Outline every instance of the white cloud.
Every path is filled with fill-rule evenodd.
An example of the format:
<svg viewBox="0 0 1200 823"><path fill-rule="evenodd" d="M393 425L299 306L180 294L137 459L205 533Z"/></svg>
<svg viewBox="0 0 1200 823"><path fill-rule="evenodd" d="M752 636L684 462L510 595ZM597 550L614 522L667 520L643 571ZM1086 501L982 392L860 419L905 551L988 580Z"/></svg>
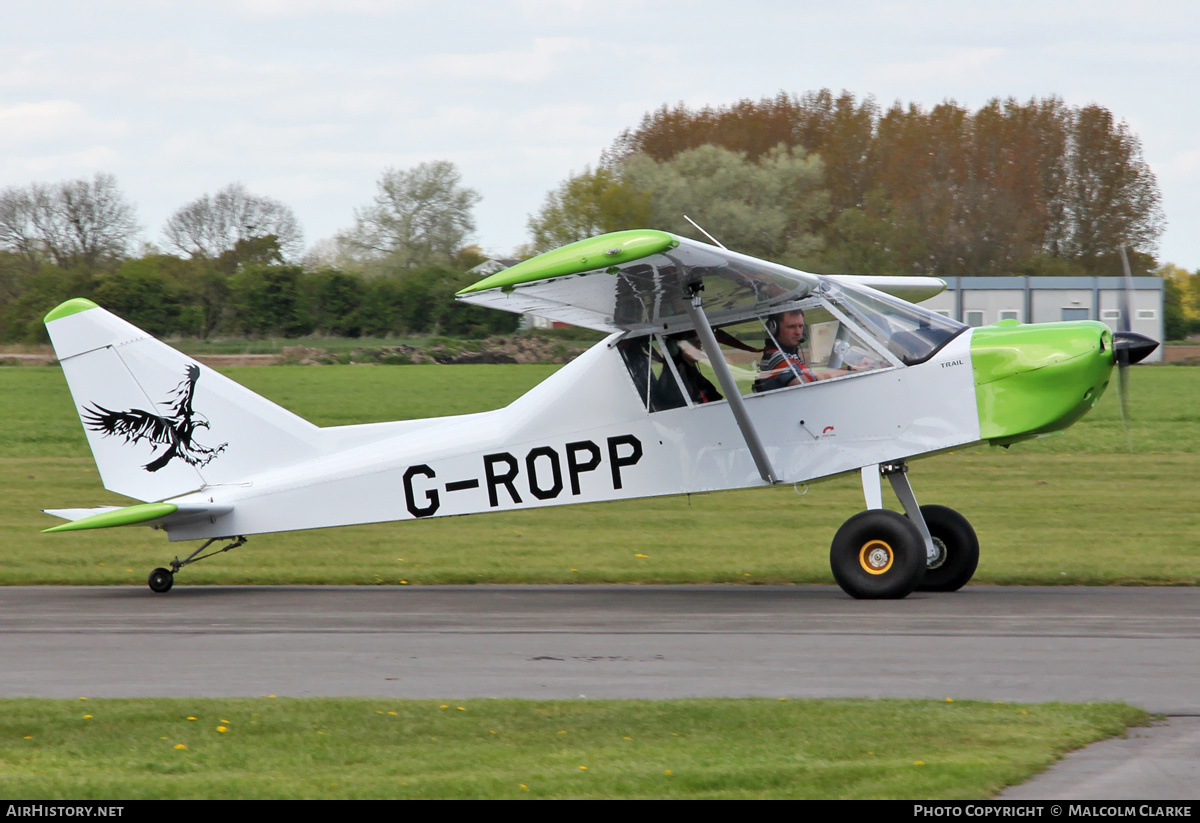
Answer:
<svg viewBox="0 0 1200 823"><path fill-rule="evenodd" d="M224 13L233 17L252 20L270 20L299 19L328 15L385 16L427 5L429 0L349 0L218 0L215 4Z"/></svg>
<svg viewBox="0 0 1200 823"><path fill-rule="evenodd" d="M21 185L33 182L53 182L66 179L90 177L98 171L112 172L122 170L125 165L120 152L106 145L98 145L61 153L26 156L17 155L5 156L0 163L0 180L6 185Z"/></svg>
<svg viewBox="0 0 1200 823"><path fill-rule="evenodd" d="M69 100L47 100L38 102L19 104L6 108L0 108L0 149L10 151L66 141L78 141L81 135L88 140L118 138L127 133L127 125L120 121L105 121L92 118L83 105Z"/></svg>
<svg viewBox="0 0 1200 823"><path fill-rule="evenodd" d="M951 48L943 50L942 56L921 60L883 63L875 66L871 73L891 83L944 83L950 80L961 82L971 74L981 75L1006 53L1006 49L993 47L974 48Z"/></svg>
<svg viewBox="0 0 1200 823"><path fill-rule="evenodd" d="M446 53L432 55L422 60L420 65L423 75L448 78L452 80L487 83L530 83L550 80L560 69L565 55L586 59L588 40L580 38L557 37L553 38L534 38L532 49L512 49L488 53Z"/></svg>

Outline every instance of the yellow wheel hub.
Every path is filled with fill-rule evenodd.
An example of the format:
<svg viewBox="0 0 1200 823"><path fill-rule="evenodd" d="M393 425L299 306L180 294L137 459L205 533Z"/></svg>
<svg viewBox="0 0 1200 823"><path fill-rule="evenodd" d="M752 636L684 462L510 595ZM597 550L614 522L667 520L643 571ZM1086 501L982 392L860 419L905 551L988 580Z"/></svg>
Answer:
<svg viewBox="0 0 1200 823"><path fill-rule="evenodd" d="M887 543L881 540L870 540L860 548L859 558L860 564L863 570L872 575L880 575L885 573L892 567L894 560L894 553L892 547Z"/></svg>

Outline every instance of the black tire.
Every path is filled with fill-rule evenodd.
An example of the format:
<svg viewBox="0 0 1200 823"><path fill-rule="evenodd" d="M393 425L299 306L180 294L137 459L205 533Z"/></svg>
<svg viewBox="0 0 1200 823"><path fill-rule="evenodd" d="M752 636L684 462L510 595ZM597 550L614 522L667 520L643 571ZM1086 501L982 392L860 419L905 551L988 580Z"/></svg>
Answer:
<svg viewBox="0 0 1200 823"><path fill-rule="evenodd" d="M170 570L160 567L151 572L148 580L148 584L152 591L159 593L165 593L171 589L173 585L173 574Z"/></svg>
<svg viewBox="0 0 1200 823"><path fill-rule="evenodd" d="M967 519L955 510L939 505L926 505L919 508L941 556L927 565L924 578L918 587L920 591L943 592L957 591L969 582L977 568L979 557L979 545L977 536Z"/></svg>
<svg viewBox="0 0 1200 823"><path fill-rule="evenodd" d="M835 535L830 552L830 563L836 581L845 592L856 599L897 599L905 597L919 585L925 573L926 554L923 539L915 524L897 512L880 509L861 512L847 520Z"/></svg>

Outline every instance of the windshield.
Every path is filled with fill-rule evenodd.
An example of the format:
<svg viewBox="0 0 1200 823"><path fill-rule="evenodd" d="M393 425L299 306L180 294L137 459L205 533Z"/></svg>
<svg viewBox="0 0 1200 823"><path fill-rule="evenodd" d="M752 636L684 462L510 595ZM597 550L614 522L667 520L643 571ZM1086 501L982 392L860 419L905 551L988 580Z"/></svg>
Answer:
<svg viewBox="0 0 1200 823"><path fill-rule="evenodd" d="M906 365L915 365L929 359L947 343L969 327L963 324L923 308L870 288L825 280L820 293L826 299L846 313L866 331L873 335Z"/></svg>

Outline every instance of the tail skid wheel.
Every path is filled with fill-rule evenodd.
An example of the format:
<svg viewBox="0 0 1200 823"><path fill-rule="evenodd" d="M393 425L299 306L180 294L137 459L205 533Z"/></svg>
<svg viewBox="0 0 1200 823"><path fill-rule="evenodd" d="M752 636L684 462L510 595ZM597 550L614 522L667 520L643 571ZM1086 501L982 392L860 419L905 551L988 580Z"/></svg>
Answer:
<svg viewBox="0 0 1200 823"><path fill-rule="evenodd" d="M897 599L905 597L919 585L925 573L926 556L923 539L917 527L903 515L890 510L876 509L862 512L847 520L838 531L833 541L830 556L831 569L838 584L849 595L858 599Z"/></svg>
<svg viewBox="0 0 1200 823"><path fill-rule="evenodd" d="M953 592L961 588L971 579L977 568L979 557L979 544L975 532L965 517L953 509L938 505L926 505L919 508L938 550L938 556L929 563L923 580L917 588L922 591Z"/></svg>
<svg viewBox="0 0 1200 823"><path fill-rule="evenodd" d="M159 593L164 593L170 590L173 585L173 573L169 570L161 567L156 569L149 575L148 584L152 591Z"/></svg>

